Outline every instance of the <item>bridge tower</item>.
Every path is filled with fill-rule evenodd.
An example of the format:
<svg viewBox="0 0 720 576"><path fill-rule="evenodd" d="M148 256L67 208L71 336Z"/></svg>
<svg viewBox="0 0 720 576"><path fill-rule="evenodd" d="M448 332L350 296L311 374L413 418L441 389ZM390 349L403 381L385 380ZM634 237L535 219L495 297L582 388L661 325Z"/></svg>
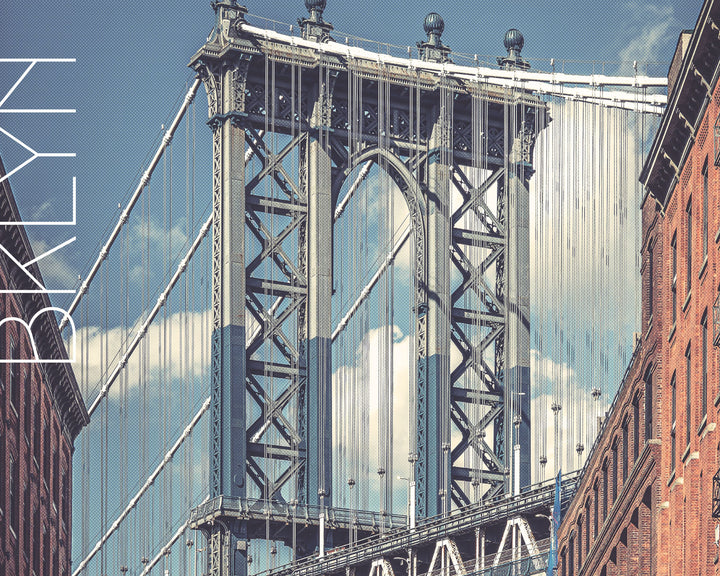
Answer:
<svg viewBox="0 0 720 576"><path fill-rule="evenodd" d="M305 0L310 16L299 21L301 36L261 30L246 22L246 8L231 0L215 0L215 31L190 62L206 86L213 143L213 289L211 471L211 498L192 523L209 537L211 575L244 576L248 569L248 541L266 537L266 523L252 520L253 505L270 519L274 503L304 510L319 528L303 537L302 555L320 551L342 536L323 524L333 506L331 321L333 213L341 188L354 169L370 161L380 164L406 198L412 223L414 336L416 396L416 450L410 453L418 516L432 516L486 497L516 490L530 482L529 194L534 136L545 120L544 103L523 89L490 86L468 66L462 74L451 66L451 50L442 43L443 20L434 12L425 19L426 41L418 44L420 59L386 58L333 41L331 25L323 18L326 0ZM507 70L526 66L520 55L523 37L513 30L505 37L509 56L500 62ZM388 97L384 120L379 117L379 82ZM461 363L451 366L451 347L458 350ZM471 249L483 254L480 260L468 257ZM295 542L295 532L276 537ZM479 465L467 468L470 453ZM461 439L453 445L453 426Z"/></svg>

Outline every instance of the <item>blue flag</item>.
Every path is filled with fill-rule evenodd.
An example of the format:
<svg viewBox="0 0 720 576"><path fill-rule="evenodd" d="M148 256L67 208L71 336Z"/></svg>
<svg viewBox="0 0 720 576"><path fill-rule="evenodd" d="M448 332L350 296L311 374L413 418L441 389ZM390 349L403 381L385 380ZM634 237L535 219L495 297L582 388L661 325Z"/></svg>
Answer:
<svg viewBox="0 0 720 576"><path fill-rule="evenodd" d="M548 559L547 576L553 576L555 568L557 564L557 536L561 521L561 477L562 475L561 470L557 473L555 484L554 503L551 518L552 528L550 552Z"/></svg>

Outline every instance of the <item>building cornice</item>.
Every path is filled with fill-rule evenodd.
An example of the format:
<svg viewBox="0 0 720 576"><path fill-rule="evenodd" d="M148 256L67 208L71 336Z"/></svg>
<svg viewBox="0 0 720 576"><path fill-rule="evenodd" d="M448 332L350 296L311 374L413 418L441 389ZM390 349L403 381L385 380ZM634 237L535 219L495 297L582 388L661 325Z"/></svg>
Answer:
<svg viewBox="0 0 720 576"><path fill-rule="evenodd" d="M706 0L703 6L683 60L678 77L669 98L667 107L640 176L640 180L647 190L663 207L664 211L675 189L686 162L720 74L720 29L717 24L720 20L720 3L710 0Z"/></svg>
<svg viewBox="0 0 720 576"><path fill-rule="evenodd" d="M64 428L72 444L82 428L89 423L89 416L71 364L66 362L40 364L41 371ZM42 334L43 338L36 338L35 342L41 359L68 360L67 351L53 313L44 313L39 315L36 321L37 329L34 333ZM25 229L22 225L0 225L0 243L13 254L18 261L24 263L33 261L35 257ZM0 220L5 221L21 221L21 217L8 180L6 179L0 183ZM17 294L16 299L26 317L30 318L37 312L52 305L47 293ZM0 254L0 263L8 272L8 281L10 290L31 289L37 288L24 273L13 274L6 257ZM36 262L27 267L29 272L42 283L42 276ZM7 173L0 157L0 177ZM13 264L13 269L18 272L19 268Z"/></svg>

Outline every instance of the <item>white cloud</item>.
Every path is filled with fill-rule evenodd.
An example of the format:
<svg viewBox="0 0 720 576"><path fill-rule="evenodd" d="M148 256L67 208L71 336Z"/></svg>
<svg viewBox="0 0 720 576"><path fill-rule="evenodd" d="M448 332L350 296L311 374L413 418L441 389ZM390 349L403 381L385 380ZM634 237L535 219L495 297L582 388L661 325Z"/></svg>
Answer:
<svg viewBox="0 0 720 576"><path fill-rule="evenodd" d="M55 251L37 262L43 277L45 288L50 289L60 289L64 290L71 289L78 283L78 274L76 268L67 257L67 253L73 249L72 243L65 248ZM44 240L37 240L32 243L33 252L36 256L41 255L57 247L62 241L54 245L50 245Z"/></svg>
<svg viewBox="0 0 720 576"><path fill-rule="evenodd" d="M128 389L136 388L143 382L150 383L151 391L160 379L160 369L165 370L170 382L185 375L195 378L207 372L210 360L210 314L197 312L175 313L164 320L161 312L148 329L142 342L128 362L125 371ZM126 334L122 327L115 327L104 332L98 325L78 328L75 372L88 383L91 401L115 368L122 355L128 348L136 334L134 330ZM110 390L110 398L117 397L119 386L116 382Z"/></svg>
<svg viewBox="0 0 720 576"><path fill-rule="evenodd" d="M349 505L347 481L351 476L357 483L357 489L373 508L378 508L381 488L378 469L386 466L380 462L380 447L392 449L392 472L388 469L386 474L392 473L394 503L393 508L395 513L403 512L405 505L404 497L399 498L407 488L404 481L397 481L396 476L409 476L408 455L411 449L409 388L410 378L410 354L411 338L395 326L391 331L388 326L371 330L364 337L353 354L353 364L336 367L333 377L333 411L334 417L333 440L337 466L336 505L340 505L338 498ZM392 446L381 442L381 435L390 434L389 428L381 434L381 407L388 407L387 400L392 401ZM389 357L379 353L388 338L392 338L392 381L388 377L388 371L381 366L389 361ZM388 410L383 418L391 417ZM352 463L360 461L359 467ZM392 382L392 395L389 387Z"/></svg>
<svg viewBox="0 0 720 576"><path fill-rule="evenodd" d="M535 392L531 400L531 428L532 432L531 459L532 483L553 478L560 468L565 473L582 467L595 439L598 429L598 417L604 416L611 399L607 393L596 398L592 396L592 391L581 385L574 370L566 364L557 363L550 358L540 355L536 349L531 352L531 377ZM540 457L545 457L547 461L544 467L540 464ZM559 411L552 411L554 403L562 407ZM584 449L578 455L577 448L578 444L582 444Z"/></svg>
<svg viewBox="0 0 720 576"><path fill-rule="evenodd" d="M666 39L668 35L675 35L679 27L672 5L655 2L647 2L639 0L630 0L625 5L625 11L627 15L624 19L626 28L632 38L619 53L620 60L625 62L640 61L653 61L657 60L658 49Z"/></svg>

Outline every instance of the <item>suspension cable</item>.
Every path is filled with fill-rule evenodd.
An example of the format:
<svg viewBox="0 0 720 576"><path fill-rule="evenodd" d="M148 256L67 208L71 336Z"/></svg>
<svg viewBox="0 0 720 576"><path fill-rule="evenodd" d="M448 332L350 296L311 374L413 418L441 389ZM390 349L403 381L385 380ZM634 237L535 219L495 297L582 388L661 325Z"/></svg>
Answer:
<svg viewBox="0 0 720 576"><path fill-rule="evenodd" d="M175 443L165 455L163 459L145 483L105 534L88 555L78 566L78 568L73 572L73 576L78 576L87 566L87 565L113 534L151 486L182 445L185 440L190 434L197 423L210 406L211 399L209 396L203 405Z"/></svg>
<svg viewBox="0 0 720 576"><path fill-rule="evenodd" d="M63 318L59 326L60 332L64 329L85 293L99 270L102 263L106 258L111 247L128 219L131 212L145 187L148 183L161 157L173 138L174 134L190 104L193 100L202 81L198 77L186 94L182 105L171 125L164 135L161 143L148 167L144 173L130 200L121 215L108 240L101 250L98 257L86 279L82 282L81 286Z"/></svg>
<svg viewBox="0 0 720 576"><path fill-rule="evenodd" d="M136 334L131 344L121 358L99 393L88 410L88 414L91 416L97 408L99 404L105 397L117 377L124 368L136 348L147 332L148 328L158 313L164 306L171 291L185 271L190 260L196 251L198 247L207 234L212 224L213 217L211 215L202 227L196 238L185 257L178 266L177 270L164 290L158 299L154 307Z"/></svg>

